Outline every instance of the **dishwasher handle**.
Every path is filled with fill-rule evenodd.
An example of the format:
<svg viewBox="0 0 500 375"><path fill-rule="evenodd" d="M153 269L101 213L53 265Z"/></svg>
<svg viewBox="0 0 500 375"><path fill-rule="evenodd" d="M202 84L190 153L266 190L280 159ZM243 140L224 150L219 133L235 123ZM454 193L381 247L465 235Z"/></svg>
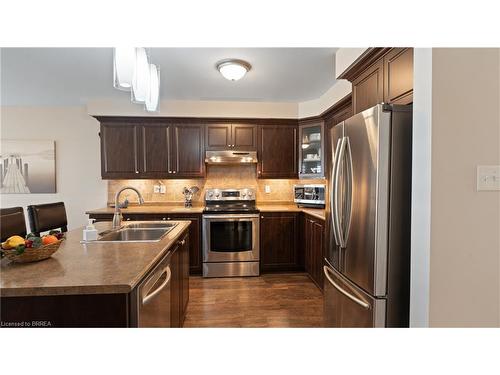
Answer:
<svg viewBox="0 0 500 375"><path fill-rule="evenodd" d="M167 266L162 273L159 278L165 274L167 274L167 275L164 282L156 289L142 298L142 305L146 305L148 303L159 293L167 286L170 281L171 277L171 273L170 266Z"/></svg>

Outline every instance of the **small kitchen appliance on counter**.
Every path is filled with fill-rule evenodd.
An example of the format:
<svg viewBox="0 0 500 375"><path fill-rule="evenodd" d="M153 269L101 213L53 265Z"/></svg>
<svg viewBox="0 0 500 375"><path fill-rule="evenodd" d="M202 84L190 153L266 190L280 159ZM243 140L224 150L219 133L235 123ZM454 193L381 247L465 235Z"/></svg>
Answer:
<svg viewBox="0 0 500 375"><path fill-rule="evenodd" d="M294 201L299 207L320 208L325 208L325 185L317 184L311 184L307 185L294 185Z"/></svg>
<svg viewBox="0 0 500 375"><path fill-rule="evenodd" d="M203 277L254 276L259 276L259 212L256 206L255 189L207 189L205 195L205 207L202 217L203 265Z"/></svg>

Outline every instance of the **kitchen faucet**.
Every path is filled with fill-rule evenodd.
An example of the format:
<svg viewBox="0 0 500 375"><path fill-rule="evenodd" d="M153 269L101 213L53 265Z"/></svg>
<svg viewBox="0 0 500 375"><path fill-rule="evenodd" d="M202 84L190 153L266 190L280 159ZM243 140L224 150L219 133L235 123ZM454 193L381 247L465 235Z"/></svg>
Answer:
<svg viewBox="0 0 500 375"><path fill-rule="evenodd" d="M121 223L123 218L120 207L119 206L119 197L122 192L129 189L134 191L138 194L139 204L143 204L144 200L140 192L135 188L131 186L127 186L122 188L116 193L115 198L115 210L112 223L112 227L113 229L121 227Z"/></svg>

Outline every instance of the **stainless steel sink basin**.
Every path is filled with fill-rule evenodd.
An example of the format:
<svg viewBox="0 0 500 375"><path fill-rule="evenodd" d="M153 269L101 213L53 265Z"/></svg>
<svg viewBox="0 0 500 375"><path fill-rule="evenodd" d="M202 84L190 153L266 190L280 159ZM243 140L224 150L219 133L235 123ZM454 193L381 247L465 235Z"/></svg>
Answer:
<svg viewBox="0 0 500 375"><path fill-rule="evenodd" d="M176 223L156 222L142 222L138 223L133 223L127 224L123 227L125 228L130 229L170 229L176 226L177 225Z"/></svg>
<svg viewBox="0 0 500 375"><path fill-rule="evenodd" d="M126 228L115 231L113 231L101 237L98 241L113 242L153 242L158 241L169 231L166 229L131 229Z"/></svg>
<svg viewBox="0 0 500 375"><path fill-rule="evenodd" d="M177 223L157 222L140 222L138 223L129 223L117 229L107 231L100 233L101 237L97 241L86 242L89 243L98 243L121 242L121 243L128 242L158 242L177 225Z"/></svg>

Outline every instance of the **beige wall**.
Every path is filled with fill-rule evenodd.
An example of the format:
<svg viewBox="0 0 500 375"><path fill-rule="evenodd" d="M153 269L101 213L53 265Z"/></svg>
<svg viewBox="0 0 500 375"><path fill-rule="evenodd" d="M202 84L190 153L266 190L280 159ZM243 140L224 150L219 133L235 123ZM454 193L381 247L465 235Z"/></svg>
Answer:
<svg viewBox="0 0 500 375"><path fill-rule="evenodd" d="M100 157L98 132L99 123L87 114L84 107L1 107L0 120L2 139L56 140L56 194L1 194L0 207L25 206L32 204L45 203L60 201L64 201L66 205L69 228L78 227L86 223L86 216L84 212L89 209L106 205L106 183L100 178Z"/></svg>
<svg viewBox="0 0 500 375"><path fill-rule="evenodd" d="M500 165L500 54L498 49L434 49L432 56L432 189L430 265L430 301L429 326L500 326L500 253L500 192L476 192L476 165Z"/></svg>
<svg viewBox="0 0 500 375"><path fill-rule="evenodd" d="M159 112L151 113L146 112L142 105L131 103L128 96L124 94L124 100L92 100L87 103L87 111L90 115L145 116L197 117L221 117L236 118L240 117L257 118L289 118L296 119L298 116L298 103L276 102L250 102L228 101L161 101Z"/></svg>

